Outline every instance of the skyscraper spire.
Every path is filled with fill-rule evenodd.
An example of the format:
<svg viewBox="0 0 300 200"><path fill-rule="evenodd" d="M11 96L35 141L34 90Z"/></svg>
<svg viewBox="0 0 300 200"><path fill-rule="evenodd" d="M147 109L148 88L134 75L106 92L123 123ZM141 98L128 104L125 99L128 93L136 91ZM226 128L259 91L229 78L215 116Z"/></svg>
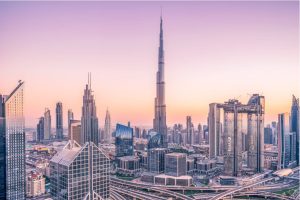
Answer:
<svg viewBox="0 0 300 200"><path fill-rule="evenodd" d="M91 75L89 72L88 77L88 84L86 84L86 87L84 91L83 100L82 112L81 123L81 140L83 144L87 142L92 142L96 145L98 145L99 141L98 126L98 120L96 112L96 106L94 97L92 93L91 86Z"/></svg>
<svg viewBox="0 0 300 200"><path fill-rule="evenodd" d="M164 69L164 59L163 38L163 20L161 15L160 22L160 26L159 43L158 66L158 70L156 74L156 88L155 109L155 116L153 122L153 129L157 132L162 135L162 142L164 147L167 147L167 136L166 115L165 94Z"/></svg>

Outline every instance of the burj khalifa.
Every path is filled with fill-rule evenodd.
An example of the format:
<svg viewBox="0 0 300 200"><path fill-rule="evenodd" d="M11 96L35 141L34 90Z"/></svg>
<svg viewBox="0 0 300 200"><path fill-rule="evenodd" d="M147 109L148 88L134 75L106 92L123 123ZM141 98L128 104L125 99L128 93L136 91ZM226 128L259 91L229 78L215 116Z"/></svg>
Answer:
<svg viewBox="0 0 300 200"><path fill-rule="evenodd" d="M166 115L165 94L165 90L164 69L164 59L163 38L163 21L161 16L160 23L160 27L159 44L158 65L158 70L156 74L156 88L155 109L155 115L153 121L153 129L160 134L161 134L163 147L167 147L167 134Z"/></svg>

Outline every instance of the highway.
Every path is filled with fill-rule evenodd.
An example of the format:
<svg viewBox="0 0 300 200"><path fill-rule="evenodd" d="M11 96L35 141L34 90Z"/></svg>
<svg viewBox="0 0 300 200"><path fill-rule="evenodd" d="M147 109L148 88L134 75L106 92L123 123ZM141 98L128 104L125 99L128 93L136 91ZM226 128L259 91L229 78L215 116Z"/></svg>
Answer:
<svg viewBox="0 0 300 200"><path fill-rule="evenodd" d="M274 190L289 187L291 183L279 184L275 184L263 185L268 182L274 181L276 177L271 177L267 178L241 186L221 186L199 187L188 187L170 186L156 185L144 183L139 183L123 180L113 177L111 177L112 190L116 198L116 194L130 196L135 198L148 200L153 199L163 200L169 197L180 200L208 199L217 200L223 199L228 196L233 196L254 195L256 194L263 197L264 195L267 197L281 198L282 199L289 200L292 198L286 196L264 191L265 190ZM194 198L185 195L174 191L182 191L183 193L186 191L219 192L223 192L213 196L213 194L206 194L208 195L199 194L194 195ZM296 180L300 179L289 176L288 175L287 179ZM294 172L299 171L300 167L292 169ZM246 190L252 187L255 191L248 191ZM149 192L141 191L143 190L147 190Z"/></svg>

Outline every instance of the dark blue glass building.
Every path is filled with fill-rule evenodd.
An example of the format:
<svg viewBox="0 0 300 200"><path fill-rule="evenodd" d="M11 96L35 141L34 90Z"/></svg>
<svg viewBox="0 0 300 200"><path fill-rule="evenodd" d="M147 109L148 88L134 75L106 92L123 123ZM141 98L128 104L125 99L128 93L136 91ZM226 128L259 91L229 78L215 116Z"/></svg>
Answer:
<svg viewBox="0 0 300 200"><path fill-rule="evenodd" d="M291 132L294 132L296 135L296 157L297 165L299 165L299 161L300 157L299 152L300 151L299 146L299 139L300 141L299 132L299 99L297 98L293 95L292 99L291 114L290 118Z"/></svg>
<svg viewBox="0 0 300 200"><path fill-rule="evenodd" d="M131 127L119 124L117 124L115 134L115 139L116 153L116 157L129 156L133 155L133 128L131 128Z"/></svg>

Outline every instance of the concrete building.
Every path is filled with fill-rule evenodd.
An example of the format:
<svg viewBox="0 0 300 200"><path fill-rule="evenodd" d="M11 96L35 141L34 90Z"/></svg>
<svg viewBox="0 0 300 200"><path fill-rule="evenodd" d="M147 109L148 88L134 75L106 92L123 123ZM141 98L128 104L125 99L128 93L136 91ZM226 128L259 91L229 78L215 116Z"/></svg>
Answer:
<svg viewBox="0 0 300 200"><path fill-rule="evenodd" d="M28 175L26 179L26 193L27 197L35 197L41 195L45 193L45 179L41 173L33 171L31 171Z"/></svg>
<svg viewBox="0 0 300 200"><path fill-rule="evenodd" d="M170 176L165 174L154 175L154 184L160 185L171 186L187 186L187 187L191 186L192 182L192 177L187 175L183 176L177 176L179 177L174 176Z"/></svg>
<svg viewBox="0 0 300 200"><path fill-rule="evenodd" d="M79 144L84 143L80 140L82 139L81 134L81 121L79 120L70 120L70 125L69 132L68 136L69 140L73 140L77 142Z"/></svg>
<svg viewBox="0 0 300 200"><path fill-rule="evenodd" d="M59 139L63 139L63 109L61 101L60 103L59 101L56 105L56 138Z"/></svg>
<svg viewBox="0 0 300 200"><path fill-rule="evenodd" d="M24 87L24 82L20 81L18 85L9 95L0 95L0 161L0 199L19 200L24 200L26 194L25 187L26 189L25 182L26 175L25 172L25 144L24 101L23 102L24 95L23 91Z"/></svg>
<svg viewBox="0 0 300 200"><path fill-rule="evenodd" d="M123 156L125 157L121 157L117 158L117 173L120 174L128 176L137 176L138 174L141 170L140 164L140 160L138 157L132 156Z"/></svg>
<svg viewBox="0 0 300 200"><path fill-rule="evenodd" d="M68 109L68 127L70 122L70 121L74 119L74 114L72 110L73 109Z"/></svg>
<svg viewBox="0 0 300 200"><path fill-rule="evenodd" d="M209 157L212 158L210 159L215 158L220 155L220 147L221 133L220 114L220 108L219 108L217 103L213 103L209 104L209 115L208 120L209 144L210 145L209 152Z"/></svg>
<svg viewBox="0 0 300 200"><path fill-rule="evenodd" d="M187 156L185 153L170 153L165 155L165 174L167 175L179 177L178 176L186 175L187 173L187 166L186 162Z"/></svg>
<svg viewBox="0 0 300 200"><path fill-rule="evenodd" d="M51 114L49 109L47 108L46 107L44 114L44 140L47 140L51 139L52 135L51 134Z"/></svg>
<svg viewBox="0 0 300 200"><path fill-rule="evenodd" d="M62 151L55 155L50 161L50 189L53 200L73 199L71 200L94 199L101 199L108 200L110 195L109 189L110 181L110 163L109 159L99 147L92 142L87 142L82 146L75 142L73 144L70 140Z"/></svg>

